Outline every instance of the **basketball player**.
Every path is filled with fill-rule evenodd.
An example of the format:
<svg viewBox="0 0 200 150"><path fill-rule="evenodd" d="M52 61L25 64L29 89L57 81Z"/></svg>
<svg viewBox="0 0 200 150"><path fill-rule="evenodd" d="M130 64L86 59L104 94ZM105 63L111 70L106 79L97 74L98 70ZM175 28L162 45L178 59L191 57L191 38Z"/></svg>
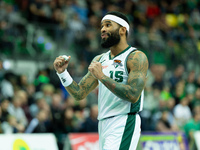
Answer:
<svg viewBox="0 0 200 150"><path fill-rule="evenodd" d="M127 42L127 36L130 32L128 20L126 16L119 12L108 12L103 18L101 22L101 36L102 40L101 47L111 49L107 52L95 57L88 68L88 72L78 84L74 81L66 69L70 59L70 55L68 62L61 56L57 57L54 62L55 69L63 85L66 89L76 100L80 100L84 98L93 90L99 85L98 104L98 108L99 112L98 116L99 124L99 140L100 150L135 150L139 139L141 130L140 127L141 123L140 116L137 114L143 109L143 91L145 84L148 67L148 61L146 55L142 52L133 47L129 46Z"/></svg>

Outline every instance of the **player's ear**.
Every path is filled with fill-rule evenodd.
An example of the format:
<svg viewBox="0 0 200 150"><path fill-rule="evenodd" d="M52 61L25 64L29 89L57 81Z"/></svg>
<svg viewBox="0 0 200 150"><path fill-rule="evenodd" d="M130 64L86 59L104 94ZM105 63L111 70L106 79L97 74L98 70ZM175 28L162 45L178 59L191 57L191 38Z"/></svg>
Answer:
<svg viewBox="0 0 200 150"><path fill-rule="evenodd" d="M120 35L126 35L127 30L126 27L120 27L119 32Z"/></svg>

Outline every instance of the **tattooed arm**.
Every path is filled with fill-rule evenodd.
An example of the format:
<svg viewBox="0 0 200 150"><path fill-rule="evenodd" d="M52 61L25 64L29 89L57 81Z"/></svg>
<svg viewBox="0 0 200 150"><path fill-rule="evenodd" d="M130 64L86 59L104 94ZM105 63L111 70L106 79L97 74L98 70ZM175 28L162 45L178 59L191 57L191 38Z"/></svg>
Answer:
<svg viewBox="0 0 200 150"><path fill-rule="evenodd" d="M75 97L75 100L81 100L85 98L88 94L98 86L98 80L92 76L91 72L88 71L88 72L81 80L78 84L74 81L67 87L65 87L65 88L74 99ZM92 62L98 62L101 57L101 55L99 55L95 57Z"/></svg>
<svg viewBox="0 0 200 150"><path fill-rule="evenodd" d="M74 81L67 87L64 88L69 92L69 94L76 100L81 100L85 98L90 92L96 88L98 84L98 80L93 77L89 71L82 79L78 84Z"/></svg>
<svg viewBox="0 0 200 150"><path fill-rule="evenodd" d="M82 79L79 83L77 83L74 81L68 86L64 88L69 92L69 94L76 100L81 100L85 98L88 94L98 86L98 80L92 76L92 75L88 70L88 72ZM54 62L54 66L57 72L61 73L67 68L68 64L68 62L65 63L67 64L61 65L60 65L63 60L63 58L58 56ZM101 55L99 55L94 58L92 62L97 61L100 59Z"/></svg>
<svg viewBox="0 0 200 150"><path fill-rule="evenodd" d="M133 103L137 102L145 85L146 80L146 76L148 68L148 61L146 56L143 52L139 51L135 51L137 52L132 52L129 56L127 62L127 68L129 72L129 74L127 84L123 84L119 83L108 77L103 74L99 73L95 75L93 74L96 78L100 80L107 88L117 96L125 100L129 101ZM97 66L93 67L96 68L97 68Z"/></svg>

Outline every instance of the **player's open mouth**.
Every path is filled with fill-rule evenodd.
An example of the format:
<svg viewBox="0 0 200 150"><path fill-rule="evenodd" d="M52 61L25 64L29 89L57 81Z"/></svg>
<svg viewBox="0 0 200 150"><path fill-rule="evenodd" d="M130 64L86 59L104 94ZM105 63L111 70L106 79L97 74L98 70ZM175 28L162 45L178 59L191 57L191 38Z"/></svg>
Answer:
<svg viewBox="0 0 200 150"><path fill-rule="evenodd" d="M109 34L108 33L104 33L102 34L101 35L102 40L103 39L109 36Z"/></svg>
<svg viewBox="0 0 200 150"><path fill-rule="evenodd" d="M103 39L103 38L107 37L107 34L101 34L101 38Z"/></svg>

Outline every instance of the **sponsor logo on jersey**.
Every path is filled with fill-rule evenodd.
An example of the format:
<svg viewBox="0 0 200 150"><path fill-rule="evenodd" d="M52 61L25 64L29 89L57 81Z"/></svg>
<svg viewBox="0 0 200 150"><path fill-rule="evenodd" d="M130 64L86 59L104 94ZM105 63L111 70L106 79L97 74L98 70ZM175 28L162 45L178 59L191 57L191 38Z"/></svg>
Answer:
<svg viewBox="0 0 200 150"><path fill-rule="evenodd" d="M114 67L117 68L119 66L123 66L122 63L122 61L120 60L115 59L113 63Z"/></svg>
<svg viewBox="0 0 200 150"><path fill-rule="evenodd" d="M103 69L105 69L109 66L107 64L106 66L102 66Z"/></svg>

